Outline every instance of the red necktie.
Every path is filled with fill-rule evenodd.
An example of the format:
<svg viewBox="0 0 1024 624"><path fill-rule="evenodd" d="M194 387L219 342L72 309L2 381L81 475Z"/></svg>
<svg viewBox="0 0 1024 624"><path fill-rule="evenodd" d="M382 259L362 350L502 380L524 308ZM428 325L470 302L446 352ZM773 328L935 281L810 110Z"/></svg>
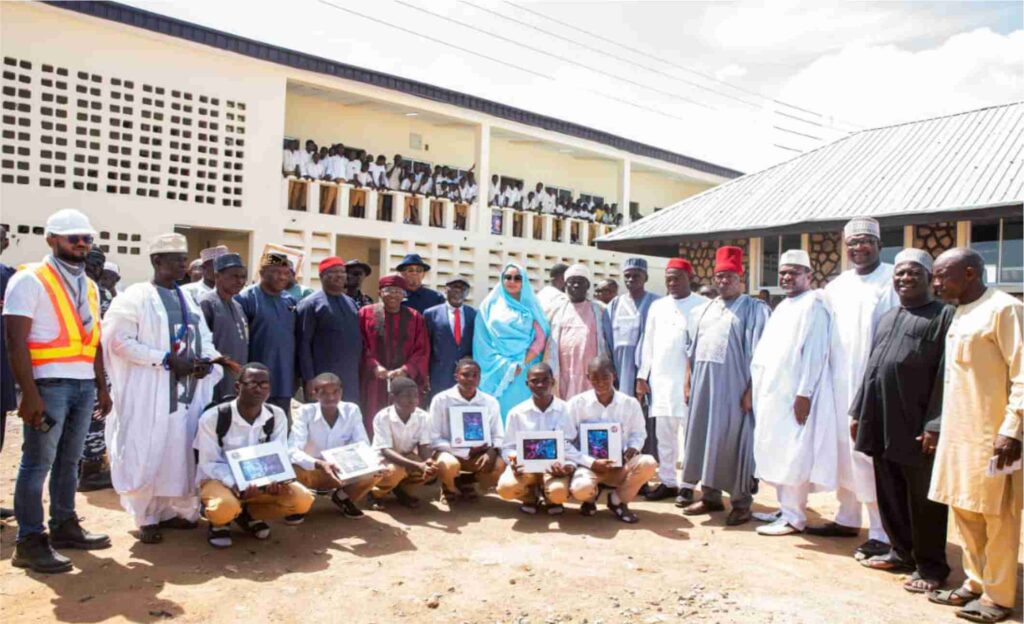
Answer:
<svg viewBox="0 0 1024 624"><path fill-rule="evenodd" d="M460 347L461 341L461 327L460 308L454 308L454 327L453 331L456 345Z"/></svg>

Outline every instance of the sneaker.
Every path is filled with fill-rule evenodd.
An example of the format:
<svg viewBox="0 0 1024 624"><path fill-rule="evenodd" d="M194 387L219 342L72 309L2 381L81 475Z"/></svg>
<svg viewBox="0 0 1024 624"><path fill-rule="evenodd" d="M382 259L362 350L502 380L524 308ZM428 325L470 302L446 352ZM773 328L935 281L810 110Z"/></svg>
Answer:
<svg viewBox="0 0 1024 624"><path fill-rule="evenodd" d="M267 540L270 536L270 527L265 521L253 519L247 511L243 511L235 520L238 525L257 539L262 540Z"/></svg>
<svg viewBox="0 0 1024 624"><path fill-rule="evenodd" d="M345 517L356 519L364 517L365 515L355 504L350 498L340 498L336 492L330 500L338 507Z"/></svg>
<svg viewBox="0 0 1024 624"><path fill-rule="evenodd" d="M227 525L219 527L215 527L211 525L208 530L208 543L215 548L221 549L230 547L232 544L232 540L229 526Z"/></svg>
<svg viewBox="0 0 1024 624"><path fill-rule="evenodd" d="M304 522L305 514L293 514L287 516L283 518L283 523L290 526L294 526L302 524Z"/></svg>
<svg viewBox="0 0 1024 624"><path fill-rule="evenodd" d="M28 536L16 544L15 551L11 561L13 567L26 568L39 573L51 574L69 572L73 567L70 559L53 550L46 533L39 533Z"/></svg>
<svg viewBox="0 0 1024 624"><path fill-rule="evenodd" d="M109 536L102 534L93 534L82 528L77 516L73 516L64 521L53 530L50 539L54 548L68 548L89 550L109 548L111 544Z"/></svg>

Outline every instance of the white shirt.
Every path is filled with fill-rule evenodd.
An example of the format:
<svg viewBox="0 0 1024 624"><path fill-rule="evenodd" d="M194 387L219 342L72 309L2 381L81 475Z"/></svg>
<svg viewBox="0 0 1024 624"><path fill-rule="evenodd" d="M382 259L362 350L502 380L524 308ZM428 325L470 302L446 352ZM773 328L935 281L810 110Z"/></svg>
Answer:
<svg viewBox="0 0 1024 624"><path fill-rule="evenodd" d="M684 399L684 383L688 348L692 341L697 322L693 317L695 309L709 300L695 292L684 298L675 299L670 296L663 297L653 302L649 309L641 347L640 366L636 377L648 380L651 386L651 417L671 417L684 418L688 416L688 408ZM631 319L624 314L629 310L625 301L618 307L616 332L625 333L632 321L638 328L640 319L638 315Z"/></svg>
<svg viewBox="0 0 1024 624"><path fill-rule="evenodd" d="M618 423L622 428L623 452L629 447L639 451L643 448L646 438L646 427L641 406L636 399L619 391L615 391L611 403L607 406L601 405L594 390L589 390L571 398L568 402L566 416L563 427L566 439L566 455L568 460L575 464L590 468L596 459L579 451L579 425L586 423Z"/></svg>
<svg viewBox="0 0 1024 624"><path fill-rule="evenodd" d="M434 183L433 177L428 176L423 178L419 189L421 193L428 193L432 191Z"/></svg>
<svg viewBox="0 0 1024 624"><path fill-rule="evenodd" d="M213 407L205 411L200 418L194 445L199 454L196 473L196 484L200 485L204 480L216 480L228 487L235 487L236 483L227 460L226 452L259 444L263 439L263 426L272 416L275 420L273 432L268 441L279 441L287 447L287 433L288 425L287 418L280 409L269 404L264 404L261 413L251 425L238 412L237 401L232 401L231 406L232 418L230 427L223 438L223 447L219 444L216 430L218 418L217 407Z"/></svg>
<svg viewBox="0 0 1024 624"><path fill-rule="evenodd" d="M361 161L357 159L352 159L354 160L349 160L346 164L346 179L351 180L361 171L362 166Z"/></svg>
<svg viewBox="0 0 1024 624"><path fill-rule="evenodd" d="M329 425L324 417L319 403L306 404L294 415L289 440L289 453L292 463L306 470L314 470L316 460L322 459L322 451L360 442L370 443L362 422L362 415L359 407L355 403L339 402L337 418L333 427Z"/></svg>
<svg viewBox="0 0 1024 624"><path fill-rule="evenodd" d="M324 168L322 162L314 162L310 160L301 167L301 175L304 177L308 177L314 179L319 179L323 177L324 173Z"/></svg>
<svg viewBox="0 0 1024 624"><path fill-rule="evenodd" d="M356 180L360 185L364 186L368 186L372 181L372 176L367 172L361 171L356 174Z"/></svg>
<svg viewBox="0 0 1024 624"><path fill-rule="evenodd" d="M283 163L282 168L284 172L290 173L294 173L297 166L297 160L292 150L285 149L283 152Z"/></svg>
<svg viewBox="0 0 1024 624"><path fill-rule="evenodd" d="M453 406L472 406L482 408L487 427L489 427L492 447L501 448L504 436L499 403L493 396L478 390L472 399L467 400L461 396L457 385L436 395L431 402L430 408L431 424L431 447L440 452L448 452L458 457L468 458L469 448L453 449L451 445L451 432L449 418L449 408Z"/></svg>
<svg viewBox="0 0 1024 624"><path fill-rule="evenodd" d="M395 189L399 188L402 182L401 178L403 169L398 166L393 166L389 175L388 176L388 184L389 188Z"/></svg>
<svg viewBox="0 0 1024 624"><path fill-rule="evenodd" d="M412 184L408 177L401 180L398 188L402 191L407 191L412 190Z"/></svg>
<svg viewBox="0 0 1024 624"><path fill-rule="evenodd" d="M509 454L517 450L517 435L519 431L554 431L562 429L567 413L567 403L556 396L546 410L542 411L537 407L532 396L516 406L508 413L505 426L504 442L501 448L503 458L507 463L510 459Z"/></svg>
<svg viewBox="0 0 1024 624"><path fill-rule="evenodd" d="M407 422L403 422L399 416L394 406L390 406L379 411L373 419L373 446L377 449L391 449L400 454L405 455L416 452L420 445L429 445L431 440L431 422L430 415L424 410L416 408L410 416Z"/></svg>
<svg viewBox="0 0 1024 624"><path fill-rule="evenodd" d="M295 160L300 169L302 165L310 161L312 157L310 152L303 150L296 150L292 153L295 155Z"/></svg>
<svg viewBox="0 0 1024 624"><path fill-rule="evenodd" d="M387 177L386 174L386 166L373 163L369 164L369 172L373 179L375 184L379 186L386 186Z"/></svg>
<svg viewBox="0 0 1024 624"><path fill-rule="evenodd" d="M26 317L32 319L28 337L29 342L48 342L57 338L60 333L61 324L42 283L31 269L26 268L16 272L11 278L3 298L3 315ZM33 375L34 379L51 378L58 378L88 380L95 379L93 364L86 362L56 362L33 367ZM92 320L94 328L99 327L102 320L98 317ZM92 288L98 288L90 278L86 277L86 283ZM70 291L67 298L75 305Z"/></svg>
<svg viewBox="0 0 1024 624"><path fill-rule="evenodd" d="M475 184L469 184L464 187L462 194L463 199L467 202L470 203L474 202L477 198L478 194L478 186Z"/></svg>
<svg viewBox="0 0 1024 624"><path fill-rule="evenodd" d="M499 186L492 183L489 189L489 205L496 204L501 192Z"/></svg>
<svg viewBox="0 0 1024 624"><path fill-rule="evenodd" d="M189 283L181 287L182 292L194 303L198 306L200 305L200 301L203 296L215 290L215 287L207 286L204 280L200 279L199 281Z"/></svg>

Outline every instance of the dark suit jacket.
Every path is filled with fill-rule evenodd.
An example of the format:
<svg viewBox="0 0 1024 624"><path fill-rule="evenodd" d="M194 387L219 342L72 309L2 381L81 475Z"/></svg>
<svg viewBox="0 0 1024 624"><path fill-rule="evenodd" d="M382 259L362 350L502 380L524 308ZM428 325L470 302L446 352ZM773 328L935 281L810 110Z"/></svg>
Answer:
<svg viewBox="0 0 1024 624"><path fill-rule="evenodd" d="M455 344L453 330L449 323L447 315L447 303L431 307L425 311L424 316L431 344L430 359L430 375L431 397L455 385L454 378L455 366L459 359L472 355L473 335L477 310L465 304L461 307L462 313L462 338L459 346Z"/></svg>

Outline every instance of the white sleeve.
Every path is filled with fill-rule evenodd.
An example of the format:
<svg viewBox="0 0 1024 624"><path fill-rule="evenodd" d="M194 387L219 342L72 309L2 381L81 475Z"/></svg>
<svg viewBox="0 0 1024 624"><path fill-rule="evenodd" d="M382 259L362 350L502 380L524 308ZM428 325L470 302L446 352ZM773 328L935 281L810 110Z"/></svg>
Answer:
<svg viewBox="0 0 1024 624"><path fill-rule="evenodd" d="M366 442L369 446L370 442L363 422L361 410L358 406L352 405L353 414L351 414L352 424L349 433L349 443Z"/></svg>
<svg viewBox="0 0 1024 624"><path fill-rule="evenodd" d="M304 450L308 443L309 435L309 422L310 412L315 410L315 406L311 404L302 407L295 415L288 438L289 457L292 463L306 470L314 470L316 460Z"/></svg>
<svg viewBox="0 0 1024 624"><path fill-rule="evenodd" d="M566 459L571 463L589 468L594 463L594 458L584 455L580 450L581 444L578 439L580 435L579 423L575 413L576 409L575 402L570 401L567 405L565 416L562 422L562 427L565 439L565 449Z"/></svg>
<svg viewBox="0 0 1024 624"><path fill-rule="evenodd" d="M646 438L646 425L641 407L639 403L636 399L629 397L624 417L624 424L628 431L628 438L624 441L626 448L632 448L638 451L642 451Z"/></svg>
<svg viewBox="0 0 1024 624"><path fill-rule="evenodd" d="M500 447L502 456L506 463L510 461L510 454L516 450L517 446L517 437L519 425L519 412L515 410L510 412L507 419L503 442Z"/></svg>
<svg viewBox="0 0 1024 624"><path fill-rule="evenodd" d="M375 415L373 422L373 447L379 449L389 448L394 449L394 443L388 421L387 408L384 408Z"/></svg>
<svg viewBox="0 0 1024 624"><path fill-rule="evenodd" d="M639 379L649 380L651 371L651 362L653 357L654 339L656 320L657 316L653 308L649 310L644 329L640 354L640 366L636 378Z"/></svg>
<svg viewBox="0 0 1024 624"><path fill-rule="evenodd" d="M6 293L3 293L3 316L17 316L29 318L34 318L39 298L43 293L43 287L30 270L22 270L15 273L11 278L7 287Z"/></svg>
<svg viewBox="0 0 1024 624"><path fill-rule="evenodd" d="M230 488L234 488L236 483L223 450L218 442L216 431L216 426L218 418L216 408L212 408L204 413L199 422L199 426L194 445L198 453L197 469L199 473L207 478L218 481Z"/></svg>
<svg viewBox="0 0 1024 624"><path fill-rule="evenodd" d="M447 417L445 406L447 402L444 400L442 395L437 395L431 402L430 408L431 436L431 445L434 450L441 452L452 452L449 436Z"/></svg>
<svg viewBox="0 0 1024 624"><path fill-rule="evenodd" d="M142 295L136 291L115 297L102 322L101 338L105 355L116 355L138 366L162 366L166 352L154 349L138 340L139 320L137 315L139 300ZM200 323L204 328L206 323Z"/></svg>

